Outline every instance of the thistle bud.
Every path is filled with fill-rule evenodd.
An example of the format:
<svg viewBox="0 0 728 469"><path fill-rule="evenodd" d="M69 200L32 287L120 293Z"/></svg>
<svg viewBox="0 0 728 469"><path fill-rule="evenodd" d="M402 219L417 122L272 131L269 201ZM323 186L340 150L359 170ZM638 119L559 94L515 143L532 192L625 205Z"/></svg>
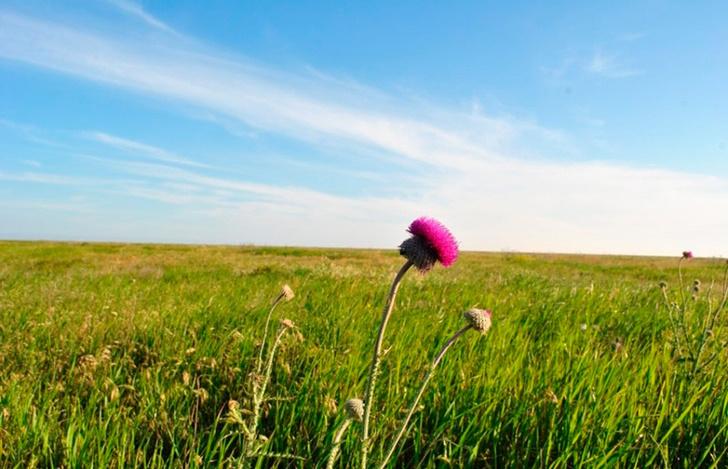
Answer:
<svg viewBox="0 0 728 469"><path fill-rule="evenodd" d="M287 301L293 300L292 299L296 296L291 288L291 287L286 284L282 286L282 289L280 295Z"/></svg>
<svg viewBox="0 0 728 469"><path fill-rule="evenodd" d="M356 421L362 421L364 414L364 404L362 400L357 398L353 398L346 401L344 405L344 409L348 417L349 418Z"/></svg>
<svg viewBox="0 0 728 469"><path fill-rule="evenodd" d="M491 312L487 310L473 308L463 313L464 318L466 319L471 327L482 334L487 333L491 326Z"/></svg>

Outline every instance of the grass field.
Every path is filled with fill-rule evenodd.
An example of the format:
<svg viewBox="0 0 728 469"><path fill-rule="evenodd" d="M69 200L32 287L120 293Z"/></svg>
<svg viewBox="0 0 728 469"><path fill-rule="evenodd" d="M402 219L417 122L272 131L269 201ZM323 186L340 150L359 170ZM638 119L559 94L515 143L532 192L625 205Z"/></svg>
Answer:
<svg viewBox="0 0 728 469"><path fill-rule="evenodd" d="M319 467L325 464L333 434L343 417L340 407L347 398L363 396L373 343L389 283L402 262L397 252L284 248L171 246L0 242L0 467L224 467L240 465L244 438L240 425L228 418L229 400L240 402L244 412L250 387L249 376L269 306L285 283L292 287L297 297L275 309L274 319L293 319L300 334L288 334L277 356L260 426L264 447L259 457L244 462L254 467ZM474 305L493 310L493 326L487 336L468 333L449 351L426 393L393 466L401 467L728 467L728 372L724 322L714 328L706 353L720 353L712 362L696 371L673 351L670 321L658 282L666 279L670 296L679 299L676 259L464 253L452 269L437 268L428 275L412 272L404 279L386 338L387 353L379 383L371 459L378 461L396 430L438 347L463 324L461 313ZM718 260L693 259L683 265L687 285L699 278L705 287L695 307L699 312L711 280L721 281L725 264ZM353 425L343 444L340 468L357 460L359 428ZM265 453L285 453L303 459L281 459Z"/></svg>

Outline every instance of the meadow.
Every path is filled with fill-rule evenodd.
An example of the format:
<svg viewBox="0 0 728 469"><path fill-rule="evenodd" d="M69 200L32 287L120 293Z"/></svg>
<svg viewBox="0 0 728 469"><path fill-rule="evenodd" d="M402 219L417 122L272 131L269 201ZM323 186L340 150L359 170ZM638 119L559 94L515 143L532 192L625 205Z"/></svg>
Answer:
<svg viewBox="0 0 728 469"><path fill-rule="evenodd" d="M376 330L391 280L403 261L396 251L290 248L18 242L0 242L0 467L325 467L334 432L344 419L341 406L349 398L363 396ZM725 339L726 314L710 331L704 366L697 368L674 349L674 332L659 283L666 280L668 295L701 305L722 292L707 286L722 279L726 261L696 258L682 264L686 287L679 292L676 258L616 257L465 252L452 268L435 267L430 274L410 273L403 281L385 341L386 353L377 390L379 408L373 414L371 460L379 460L396 431L436 351L463 323L462 312L473 306L492 310L492 327L487 335L467 334L452 346L430 384L391 467L728 467L728 354ZM268 309L286 283L296 295L273 312L274 330L282 317L293 321L297 327L285 337L277 353L260 421L260 452L256 458L243 459L244 433L230 409L247 416L251 374ZM353 466L358 457L359 430L355 422L344 438L337 467ZM686 290L696 278L704 285L695 301Z"/></svg>

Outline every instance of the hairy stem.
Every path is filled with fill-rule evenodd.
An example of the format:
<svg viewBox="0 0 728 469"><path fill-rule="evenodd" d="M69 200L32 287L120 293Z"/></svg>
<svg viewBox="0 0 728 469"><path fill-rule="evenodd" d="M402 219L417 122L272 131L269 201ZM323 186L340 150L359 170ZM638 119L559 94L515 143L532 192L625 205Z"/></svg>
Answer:
<svg viewBox="0 0 728 469"><path fill-rule="evenodd" d="M431 365L430 369L421 386L396 437L392 442L388 451L385 457L380 464L380 469L384 468L394 453L399 442L405 433L411 418L417 408L419 402L429 382L434 375L438 365L447 351L459 337L473 327L471 325L467 325L455 333L446 343L442 348Z"/></svg>
<svg viewBox="0 0 728 469"><path fill-rule="evenodd" d="M272 314L276 307L285 296L282 292L274 301L268 313L264 329L264 332L260 347L259 352L258 358L256 362L256 373L260 373L262 365L263 359L263 354L266 343L270 320L272 316Z"/></svg>
<svg viewBox="0 0 728 469"><path fill-rule="evenodd" d="M709 332L712 330L718 317L725 306L726 302L728 299L728 264L725 270L723 281L723 297L715 310L709 310L709 318L704 327L693 366L691 374L695 374L699 368L699 361L703 352L705 345L707 341Z"/></svg>
<svg viewBox="0 0 728 469"><path fill-rule="evenodd" d="M673 339L675 343L675 347L679 356L683 355L681 346L680 345L680 330L679 330L673 315L673 308L668 298L667 293L665 288L661 288L662 294L668 314L669 319L673 330Z"/></svg>
<svg viewBox="0 0 728 469"><path fill-rule="evenodd" d="M678 317L681 330L683 334L686 348L687 348L691 361L694 363L695 359L695 353L693 349L693 344L689 334L688 333L685 317L687 313L687 306L685 292L685 285L683 280L682 265L686 257L681 257L678 263L679 291L680 291L681 305L680 313Z"/></svg>
<svg viewBox="0 0 728 469"><path fill-rule="evenodd" d="M283 336L288 329L287 327L281 327L276 337L268 357L264 379L260 387L254 386L253 399L253 410L252 423L249 429L249 438L254 440L257 435L257 429L260 418L261 405L263 402L266 389L272 373L273 364L275 353L280 343Z"/></svg>
<svg viewBox="0 0 728 469"><path fill-rule="evenodd" d="M326 469L333 469L336 461L338 457L340 451L341 441L343 436L351 423L351 419L347 418L341 425L335 434L332 442L332 446L330 454L327 462Z"/></svg>
<svg viewBox="0 0 728 469"><path fill-rule="evenodd" d="M387 324L393 310L394 302L401 280L405 274L413 264L409 259L401 268L397 274L391 286L389 294L384 309L375 346L369 373L364 403L365 405L362 429L361 448L361 468L365 469L367 464L369 429L369 424L371 412L374 405L374 394L376 381L381 361L383 339Z"/></svg>

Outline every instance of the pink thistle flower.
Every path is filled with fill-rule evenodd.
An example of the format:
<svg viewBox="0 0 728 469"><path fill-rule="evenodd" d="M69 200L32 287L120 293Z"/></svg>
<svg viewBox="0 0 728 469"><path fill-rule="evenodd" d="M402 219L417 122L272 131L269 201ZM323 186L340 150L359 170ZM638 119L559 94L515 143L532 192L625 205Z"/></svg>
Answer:
<svg viewBox="0 0 728 469"><path fill-rule="evenodd" d="M689 259L693 258L693 254L692 251L683 251L682 253L682 257L685 259Z"/></svg>
<svg viewBox="0 0 728 469"><path fill-rule="evenodd" d="M435 219L427 217L420 217L413 221L407 230L413 235L400 245L400 254L407 258L420 270L424 272L430 270L438 260L444 267L448 267L454 263L458 256L458 248L457 241L447 228Z"/></svg>

